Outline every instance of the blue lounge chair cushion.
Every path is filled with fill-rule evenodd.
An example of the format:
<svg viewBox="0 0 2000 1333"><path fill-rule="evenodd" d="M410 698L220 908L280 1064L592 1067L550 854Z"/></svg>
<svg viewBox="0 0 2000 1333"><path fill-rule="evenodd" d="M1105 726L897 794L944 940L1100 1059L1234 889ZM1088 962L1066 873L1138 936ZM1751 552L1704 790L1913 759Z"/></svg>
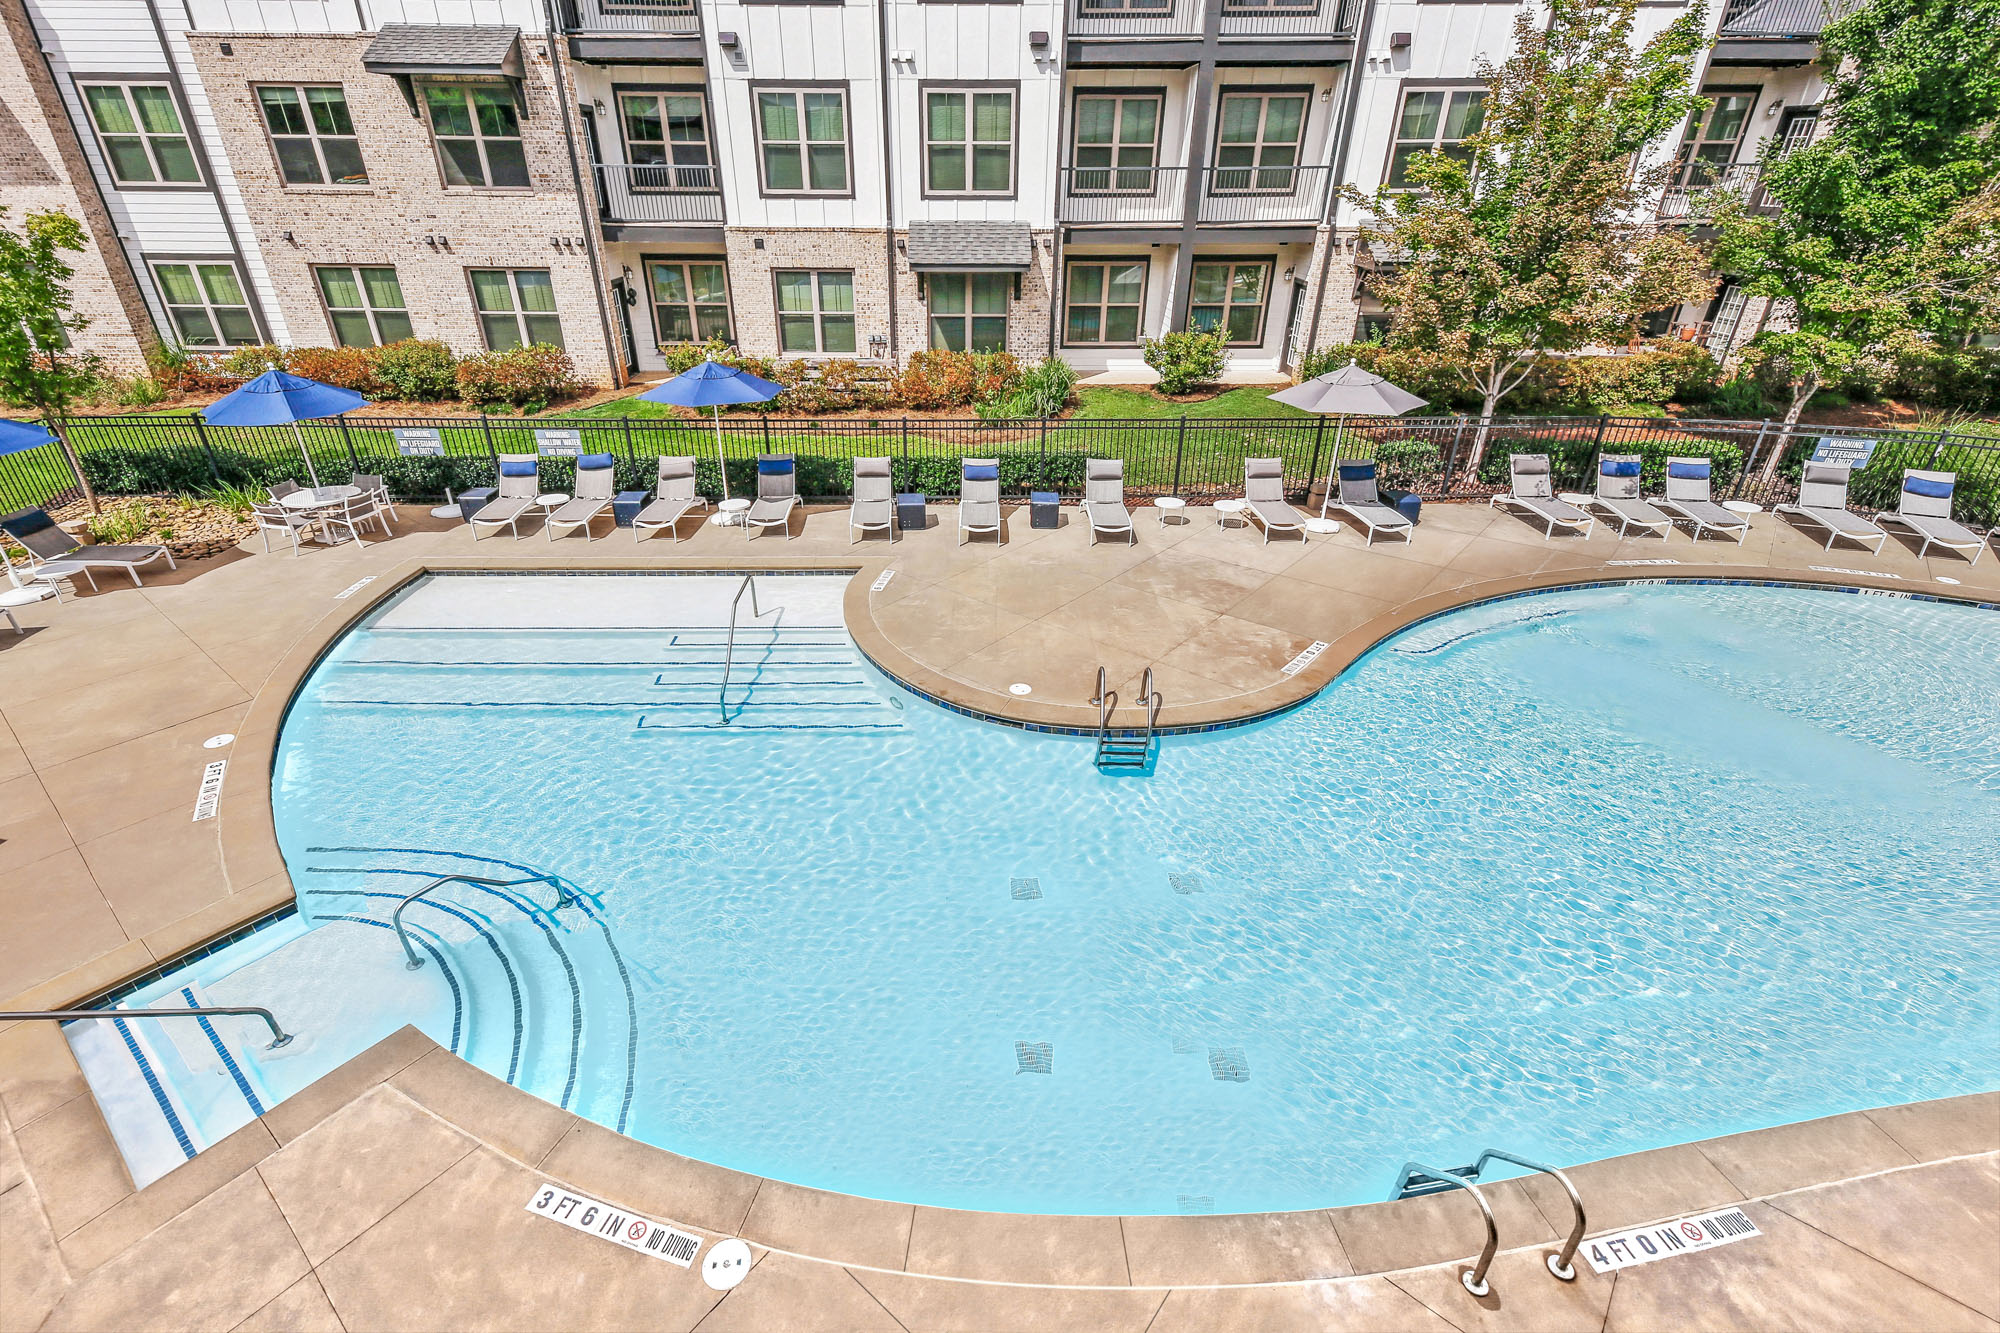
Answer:
<svg viewBox="0 0 2000 1333"><path fill-rule="evenodd" d="M1904 491L1921 496L1932 498L1948 498L1953 494L1954 483L1915 477L1905 478L1903 486Z"/></svg>
<svg viewBox="0 0 2000 1333"><path fill-rule="evenodd" d="M1669 476L1680 479L1708 479L1711 474L1711 464L1707 461L1696 463L1671 463L1668 469Z"/></svg>
<svg viewBox="0 0 2000 1333"><path fill-rule="evenodd" d="M782 475L790 473L795 469L795 461L790 458L774 458L760 457L758 461L758 473L765 475Z"/></svg>
<svg viewBox="0 0 2000 1333"><path fill-rule="evenodd" d="M1340 463L1338 471L1340 479L1353 481L1364 480L1374 477L1375 472L1375 462Z"/></svg>
<svg viewBox="0 0 2000 1333"><path fill-rule="evenodd" d="M612 467L614 460L612 454L607 452L599 454L588 454L579 456L577 466L579 470L594 470Z"/></svg>
<svg viewBox="0 0 2000 1333"><path fill-rule="evenodd" d="M976 481L998 480L998 466L993 464L986 465L967 465L963 471L963 480Z"/></svg>
<svg viewBox="0 0 2000 1333"><path fill-rule="evenodd" d="M1621 460L1619 461L1603 461L1600 466L1601 475L1612 477L1638 477L1641 473L1641 463L1636 460Z"/></svg>
<svg viewBox="0 0 2000 1333"><path fill-rule="evenodd" d="M537 476L538 468L537 462L530 460L508 460L500 462L500 475L509 477Z"/></svg>

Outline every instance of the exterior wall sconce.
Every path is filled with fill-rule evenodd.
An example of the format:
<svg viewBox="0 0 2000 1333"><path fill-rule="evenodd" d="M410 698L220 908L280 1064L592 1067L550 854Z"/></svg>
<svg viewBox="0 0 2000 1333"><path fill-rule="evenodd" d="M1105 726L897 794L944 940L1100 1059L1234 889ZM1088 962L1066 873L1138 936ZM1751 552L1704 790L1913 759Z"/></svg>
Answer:
<svg viewBox="0 0 2000 1333"><path fill-rule="evenodd" d="M1034 30L1029 33L1028 42L1031 48L1038 51L1046 49L1050 43L1050 36L1048 32L1040 30Z"/></svg>
<svg viewBox="0 0 2000 1333"><path fill-rule="evenodd" d="M869 340L869 350L871 358L880 359L885 358L887 354L888 341L885 334L871 334Z"/></svg>
<svg viewBox="0 0 2000 1333"><path fill-rule="evenodd" d="M448 236L436 235L426 235L423 239L428 246L435 251L439 250L450 251L450 245Z"/></svg>
<svg viewBox="0 0 2000 1333"><path fill-rule="evenodd" d="M717 33L718 46L727 51L734 51L740 46L740 39L738 33L734 31L724 30Z"/></svg>
<svg viewBox="0 0 2000 1333"><path fill-rule="evenodd" d="M1412 34L1408 32L1395 32L1390 35L1389 46L1392 51L1408 49L1412 44Z"/></svg>

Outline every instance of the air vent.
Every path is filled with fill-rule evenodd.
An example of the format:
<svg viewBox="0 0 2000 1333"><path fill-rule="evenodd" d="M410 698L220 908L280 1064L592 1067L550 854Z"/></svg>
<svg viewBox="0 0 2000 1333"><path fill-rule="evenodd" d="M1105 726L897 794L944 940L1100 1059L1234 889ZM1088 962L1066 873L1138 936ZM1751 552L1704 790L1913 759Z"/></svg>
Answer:
<svg viewBox="0 0 2000 1333"><path fill-rule="evenodd" d="M1218 1081L1248 1082L1251 1076L1245 1053L1242 1048L1211 1048L1209 1050L1209 1062L1213 1078Z"/></svg>
<svg viewBox="0 0 2000 1333"><path fill-rule="evenodd" d="M1015 1044L1018 1064L1017 1073L1052 1074L1052 1044L1048 1042L1037 1042L1017 1041Z"/></svg>
<svg viewBox="0 0 2000 1333"><path fill-rule="evenodd" d="M1043 897L1038 877L1012 878L1010 882L1011 897L1015 900L1026 900L1039 899Z"/></svg>

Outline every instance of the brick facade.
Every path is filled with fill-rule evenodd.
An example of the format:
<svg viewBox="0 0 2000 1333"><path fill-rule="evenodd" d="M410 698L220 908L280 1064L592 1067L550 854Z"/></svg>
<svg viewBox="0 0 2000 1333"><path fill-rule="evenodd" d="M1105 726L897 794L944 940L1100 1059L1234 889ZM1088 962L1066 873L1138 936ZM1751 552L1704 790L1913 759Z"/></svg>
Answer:
<svg viewBox="0 0 2000 1333"><path fill-rule="evenodd" d="M1357 294L1356 239L1353 232L1320 227L1305 272L1307 283L1304 332L1301 337L1301 353L1350 341L1355 336L1360 310ZM1315 331L1313 302L1317 302L1317 327ZM1325 263L1325 274L1321 278L1321 264Z"/></svg>
<svg viewBox="0 0 2000 1333"><path fill-rule="evenodd" d="M292 37L197 33L189 39L219 127L222 143L296 344L334 345L313 268L322 264L394 265L417 337L441 339L462 354L484 349L467 272L473 268L536 268L550 271L566 347L581 379L604 385L615 379L591 271L546 44L523 37L528 113L520 122L532 188L525 191L446 189L426 120L415 116L395 79L365 71L360 60L373 34ZM257 103L256 86L263 83L338 84L343 88L369 180L366 186L285 186Z"/></svg>
<svg viewBox="0 0 2000 1333"><path fill-rule="evenodd" d="M1052 232L1037 232L1033 234L1033 260L1028 270L1021 274L1018 294L1009 302L1007 348L1023 366L1035 364L1050 355L1050 310L1052 298ZM907 233L897 232L898 252L895 272L901 356L905 358L929 345L929 311L916 279L901 251Z"/></svg>
<svg viewBox="0 0 2000 1333"><path fill-rule="evenodd" d="M739 350L751 355L779 356L774 271L781 269L853 270L857 355L868 357L871 337L887 341L889 300L884 233L879 229L813 229L730 228L726 233L726 254Z"/></svg>

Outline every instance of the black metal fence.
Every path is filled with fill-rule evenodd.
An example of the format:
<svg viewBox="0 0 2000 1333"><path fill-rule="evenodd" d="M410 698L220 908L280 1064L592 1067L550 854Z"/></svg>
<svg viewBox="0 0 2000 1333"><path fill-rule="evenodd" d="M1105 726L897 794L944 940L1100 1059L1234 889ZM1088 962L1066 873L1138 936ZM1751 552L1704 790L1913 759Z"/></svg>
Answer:
<svg viewBox="0 0 2000 1333"><path fill-rule="evenodd" d="M1963 523L2000 523L2000 440L1945 432L1800 426L1788 438L1779 423L1618 417L1374 418L1170 419L1128 420L815 419L735 415L721 421L721 449L733 495L753 491L758 453L796 454L802 494L833 499L849 493L853 457L888 455L897 489L946 499L956 495L962 458L998 458L1003 494L1023 499L1031 489L1080 495L1086 457L1123 459L1129 495L1211 499L1241 494L1245 458L1278 456L1289 488L1302 497L1338 458L1377 460L1381 485L1436 499L1479 499L1505 488L1509 452L1548 453L1557 489L1591 490L1599 452L1640 454L1647 494L1659 491L1669 455L1711 458L1715 496L1773 504L1795 497L1802 463L1822 438L1874 440L1873 457L1854 477L1849 494L1855 508L1894 507L1904 467L1956 472L1955 512ZM646 418L355 418L270 427L219 427L190 415L75 417L64 423L93 485L103 494L198 493L229 485L260 489L282 478L309 481L303 450L321 482L342 483L357 472L383 475L397 497L421 501L494 481L500 454L541 452L544 432L571 432L581 453L612 453L620 489L650 489L660 455L693 455L698 485L710 498L721 494L716 427L711 420ZM0 510L61 501L76 493L75 477L55 445L0 457ZM571 457L543 455L541 479L549 489L564 490L575 476ZM401 453L396 431L434 431L440 457ZM1484 464L1468 473L1484 435Z"/></svg>

